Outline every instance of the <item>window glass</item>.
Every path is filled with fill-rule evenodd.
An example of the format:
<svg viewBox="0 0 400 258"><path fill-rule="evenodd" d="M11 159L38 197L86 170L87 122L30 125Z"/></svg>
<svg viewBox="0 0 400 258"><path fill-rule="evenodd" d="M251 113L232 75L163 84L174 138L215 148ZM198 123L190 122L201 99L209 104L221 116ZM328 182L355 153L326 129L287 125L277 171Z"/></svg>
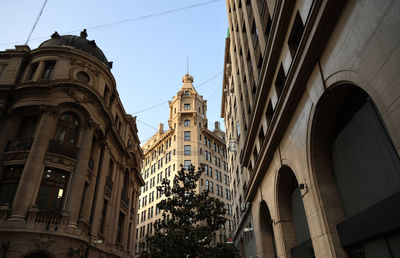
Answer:
<svg viewBox="0 0 400 258"><path fill-rule="evenodd" d="M190 104L184 104L184 109L186 110L190 109Z"/></svg>
<svg viewBox="0 0 400 258"><path fill-rule="evenodd" d="M68 174L64 171L57 169L49 168L45 168L40 187L39 192L36 202L39 209L45 211L60 211L62 205L62 201L65 195L65 191L66 183L68 178Z"/></svg>
<svg viewBox="0 0 400 258"><path fill-rule="evenodd" d="M16 192L23 169L23 166L13 166L9 167L5 167L0 182L0 206L4 203L8 203L11 207Z"/></svg>
<svg viewBox="0 0 400 258"><path fill-rule="evenodd" d="M79 121L76 115L72 113L65 113L63 114L62 114L58 122L55 135L55 140L62 143L73 144L77 143L76 142L77 136L79 128Z"/></svg>
<svg viewBox="0 0 400 258"><path fill-rule="evenodd" d="M190 120L185 120L184 122L184 126L190 126Z"/></svg>

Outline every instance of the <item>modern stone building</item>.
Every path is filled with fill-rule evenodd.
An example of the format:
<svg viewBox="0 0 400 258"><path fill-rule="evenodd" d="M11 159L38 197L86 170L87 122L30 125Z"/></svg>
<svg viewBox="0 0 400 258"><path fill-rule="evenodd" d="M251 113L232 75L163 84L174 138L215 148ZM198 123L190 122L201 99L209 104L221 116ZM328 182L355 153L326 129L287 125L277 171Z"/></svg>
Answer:
<svg viewBox="0 0 400 258"><path fill-rule="evenodd" d="M218 127L220 123L216 122L214 131L208 130L207 109L207 102L195 89L193 85L193 77L187 73L182 80L183 84L181 88L169 103L169 129L165 131L161 123L159 129L142 147L145 157L142 172L145 184L141 189L137 227L137 252L139 253L139 243L145 241L146 236L154 233L154 222L163 219L162 211L158 210L157 205L165 197L158 192L156 187L161 185L162 179L167 178L172 182L175 176L182 166L193 165L197 169L204 165L204 170L197 188L198 192L209 190L211 196L218 198L225 203L228 214L226 215L227 221L224 229L214 233L213 243L224 242L231 237L232 228L231 213L231 194L229 188L230 177L228 172L227 153L225 146L225 133Z"/></svg>
<svg viewBox="0 0 400 258"><path fill-rule="evenodd" d="M227 0L230 35L226 43L222 113L227 128L226 141L230 146L229 154L235 230L234 240L241 249L242 257L380 257L400 257L400 162L399 158L400 144L400 0L381 1L367 0L320 0L279 1L267 0Z"/></svg>
<svg viewBox="0 0 400 258"><path fill-rule="evenodd" d="M0 224L0 252L2 257L131 257L135 243L135 227L139 190L143 183L140 173L143 156L138 139L135 118L125 113L117 92L115 80L111 72L111 65L92 39L88 41L85 29L80 36L67 35L61 36L56 32L36 49L32 50L27 45L0 52Z"/></svg>

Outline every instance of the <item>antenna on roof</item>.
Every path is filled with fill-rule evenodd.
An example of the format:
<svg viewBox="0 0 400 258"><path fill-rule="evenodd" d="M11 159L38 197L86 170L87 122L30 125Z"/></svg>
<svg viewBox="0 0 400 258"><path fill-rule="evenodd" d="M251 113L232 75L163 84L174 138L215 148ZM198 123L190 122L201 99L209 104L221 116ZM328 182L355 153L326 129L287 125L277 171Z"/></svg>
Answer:
<svg viewBox="0 0 400 258"><path fill-rule="evenodd" d="M28 42L38 22L41 15L46 4L48 0L45 0L41 8L38 16L35 22L25 43L26 46Z"/></svg>
<svg viewBox="0 0 400 258"><path fill-rule="evenodd" d="M187 55L187 74L189 74L189 59Z"/></svg>

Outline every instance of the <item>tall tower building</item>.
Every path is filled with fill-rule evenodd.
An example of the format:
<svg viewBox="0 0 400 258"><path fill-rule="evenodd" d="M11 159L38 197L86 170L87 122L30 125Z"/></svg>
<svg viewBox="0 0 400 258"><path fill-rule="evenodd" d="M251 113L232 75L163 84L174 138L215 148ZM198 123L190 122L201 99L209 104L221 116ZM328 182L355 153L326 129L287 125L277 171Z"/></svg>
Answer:
<svg viewBox="0 0 400 258"><path fill-rule="evenodd" d="M198 192L209 190L211 196L218 198L226 204L227 214L227 220L225 228L213 234L213 243L223 242L231 236L232 226L231 216L232 212L231 205L231 194L229 188L230 177L228 173L227 152L225 148L225 133L218 127L220 123L216 122L214 131L208 130L207 109L207 102L196 90L193 85L193 77L187 73L182 80L183 84L181 88L169 103L169 129L165 131L161 123L159 129L142 147L145 155L144 166L142 172L145 184L141 189L139 200L139 209L137 231L137 245L136 252L140 251L138 247L140 243L145 241L145 237L154 233L154 223L163 218L156 205L164 198L156 189L165 177L172 181L181 165L186 166L193 165L197 168L204 164L204 172L199 181L197 188Z"/></svg>

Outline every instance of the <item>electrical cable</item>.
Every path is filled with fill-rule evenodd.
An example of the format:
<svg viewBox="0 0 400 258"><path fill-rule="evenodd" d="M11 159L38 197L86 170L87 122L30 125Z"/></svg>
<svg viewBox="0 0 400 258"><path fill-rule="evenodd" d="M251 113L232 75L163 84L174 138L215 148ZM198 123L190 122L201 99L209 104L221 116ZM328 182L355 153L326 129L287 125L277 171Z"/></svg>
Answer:
<svg viewBox="0 0 400 258"><path fill-rule="evenodd" d="M171 9L151 14L131 18L118 21L110 23L94 26L86 28L88 32L90 30L95 30L108 27L116 26L123 23L133 22L137 22L142 20L164 15L172 13L186 10L203 6L218 2L222 0L212 0L210 1L204 2L187 6L178 8ZM25 41L12 41L14 42L9 42L0 44L0 46L8 45L12 45L23 42ZM72 31L64 32L61 34L69 34L79 32L82 30L74 30ZM31 41L48 38L48 36L43 36L32 39ZM39 15L38 19L40 17L41 13L41 11ZM43 4L42 11L44 7L44 5ZM48 1L47 0L44 2L46 3Z"/></svg>
<svg viewBox="0 0 400 258"><path fill-rule="evenodd" d="M134 115L145 112L149 110L153 109L162 105L166 103L168 103L168 101L164 101L160 103L149 107L138 111L130 114ZM202 86L214 79L224 71L221 71L219 72L205 81L201 83L197 86L194 88L198 89Z"/></svg>

